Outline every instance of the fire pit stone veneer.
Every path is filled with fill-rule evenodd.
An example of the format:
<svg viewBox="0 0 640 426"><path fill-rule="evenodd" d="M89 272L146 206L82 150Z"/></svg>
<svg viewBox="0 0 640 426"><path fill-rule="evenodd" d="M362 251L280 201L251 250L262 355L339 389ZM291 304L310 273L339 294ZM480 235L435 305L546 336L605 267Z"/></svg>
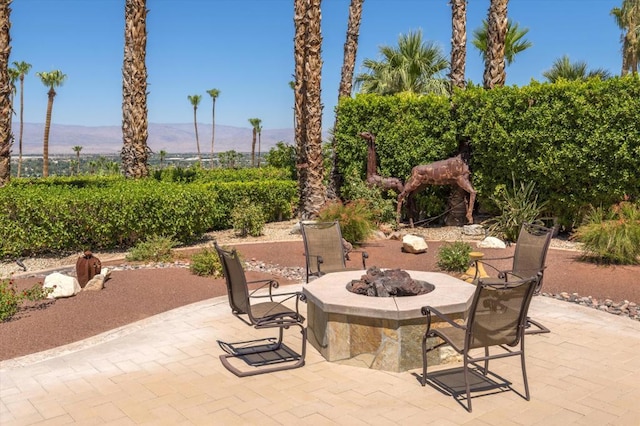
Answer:
<svg viewBox="0 0 640 426"><path fill-rule="evenodd" d="M399 297L369 297L349 292L345 286L353 280L359 280L367 271L361 270L327 274L305 285L302 290L307 299L308 341L329 361L395 372L399 372L421 367L422 360L421 349L422 337L426 329L426 319L421 313L421 307L430 305L451 316L461 319L472 298L475 287L463 281L442 273L418 271L407 271L413 279L431 284L436 288L432 291L423 295ZM429 365L440 364L455 356L455 352L447 347L443 347L430 353ZM440 325L434 321L432 328Z"/></svg>

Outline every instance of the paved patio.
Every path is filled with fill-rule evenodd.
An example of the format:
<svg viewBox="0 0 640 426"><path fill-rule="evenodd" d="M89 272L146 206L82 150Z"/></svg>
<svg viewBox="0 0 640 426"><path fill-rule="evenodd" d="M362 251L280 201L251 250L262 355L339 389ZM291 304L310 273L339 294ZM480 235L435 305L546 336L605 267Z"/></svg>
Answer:
<svg viewBox="0 0 640 426"><path fill-rule="evenodd" d="M534 297L529 314L551 328L553 333L526 337L527 367L532 399L528 402L512 391L474 398L474 413L468 413L452 398L429 386L420 387L415 375L419 370L394 373L326 362L309 344L306 367L299 369L239 379L223 368L218 358L222 352L216 343L218 339L232 341L262 335L231 316L226 297L220 297L184 307L69 346L0 363L0 421L1 425L126 424L174 425L179 424L309 424L390 425L394 424L555 425L640 425L640 322L544 297ZM512 381L515 390L522 391L522 381L518 359L494 360L490 369Z"/></svg>

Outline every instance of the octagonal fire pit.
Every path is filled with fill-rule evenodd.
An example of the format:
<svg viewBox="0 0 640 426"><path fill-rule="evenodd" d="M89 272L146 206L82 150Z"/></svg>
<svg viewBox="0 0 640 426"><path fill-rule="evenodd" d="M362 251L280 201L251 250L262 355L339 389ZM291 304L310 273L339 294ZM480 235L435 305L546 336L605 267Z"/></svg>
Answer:
<svg viewBox="0 0 640 426"><path fill-rule="evenodd" d="M424 283L429 287L434 286L433 291L411 297L399 297L391 294L387 297L367 297L348 291L346 287L358 287L360 281L376 281L377 272L365 270L328 273L302 287L307 300L308 341L327 361L336 362L382 370L398 372L421 367L421 340L426 328L426 321L421 312L421 306L429 305L454 318L461 319L472 298L475 287L461 280L442 273L421 271L387 272L381 275L386 279L392 276L408 274L414 285ZM443 347L430 352L430 365L448 362L456 352ZM434 321L432 327L442 326Z"/></svg>
<svg viewBox="0 0 640 426"><path fill-rule="evenodd" d="M409 273L400 269L393 269L383 270L375 266L366 270L366 274L362 275L359 280L353 280L346 285L347 290L353 293L364 295L371 297L396 297L415 296L429 293L435 289L434 285L428 283L424 281L416 280L411 277Z"/></svg>

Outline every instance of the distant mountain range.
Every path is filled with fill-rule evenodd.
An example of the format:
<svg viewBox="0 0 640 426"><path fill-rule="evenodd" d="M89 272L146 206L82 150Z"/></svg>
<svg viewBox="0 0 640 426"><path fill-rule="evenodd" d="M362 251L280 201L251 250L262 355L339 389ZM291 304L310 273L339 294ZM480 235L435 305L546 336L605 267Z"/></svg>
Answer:
<svg viewBox="0 0 640 426"><path fill-rule="evenodd" d="M73 146L82 146L81 154L118 154L122 147L122 131L120 126L99 126L93 127L85 126L52 124L49 139L49 154L74 154ZM169 154L176 153L197 153L194 125L190 123L164 124L150 122L148 130L149 134L147 143L153 152L165 151ZM214 147L216 153L232 150L239 152L251 152L252 129L221 125L216 125ZM44 135L44 123L24 123L23 155L41 155ZM265 153L280 141L294 145L294 129L264 129L261 134L261 152ZM211 153L211 124L199 123L198 130L201 154ZM12 156L18 154L19 122L13 122L13 131L15 139L12 149Z"/></svg>

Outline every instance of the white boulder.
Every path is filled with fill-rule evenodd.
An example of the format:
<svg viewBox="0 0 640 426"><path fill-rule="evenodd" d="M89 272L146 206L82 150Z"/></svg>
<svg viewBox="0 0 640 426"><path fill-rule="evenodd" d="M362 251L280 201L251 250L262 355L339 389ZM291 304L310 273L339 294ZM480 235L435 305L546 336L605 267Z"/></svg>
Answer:
<svg viewBox="0 0 640 426"><path fill-rule="evenodd" d="M504 249L506 248L506 244L501 240L495 237L490 236L477 243L477 247L482 248L497 248Z"/></svg>
<svg viewBox="0 0 640 426"><path fill-rule="evenodd" d="M426 252L428 248L426 241L422 237L414 235L409 234L402 237L402 244L403 242L402 250L405 252L417 254Z"/></svg>
<svg viewBox="0 0 640 426"><path fill-rule="evenodd" d="M58 272L47 275L44 280L43 288L53 288L53 290L47 297L50 299L68 297L74 296L82 290L78 280L74 277L62 274Z"/></svg>

